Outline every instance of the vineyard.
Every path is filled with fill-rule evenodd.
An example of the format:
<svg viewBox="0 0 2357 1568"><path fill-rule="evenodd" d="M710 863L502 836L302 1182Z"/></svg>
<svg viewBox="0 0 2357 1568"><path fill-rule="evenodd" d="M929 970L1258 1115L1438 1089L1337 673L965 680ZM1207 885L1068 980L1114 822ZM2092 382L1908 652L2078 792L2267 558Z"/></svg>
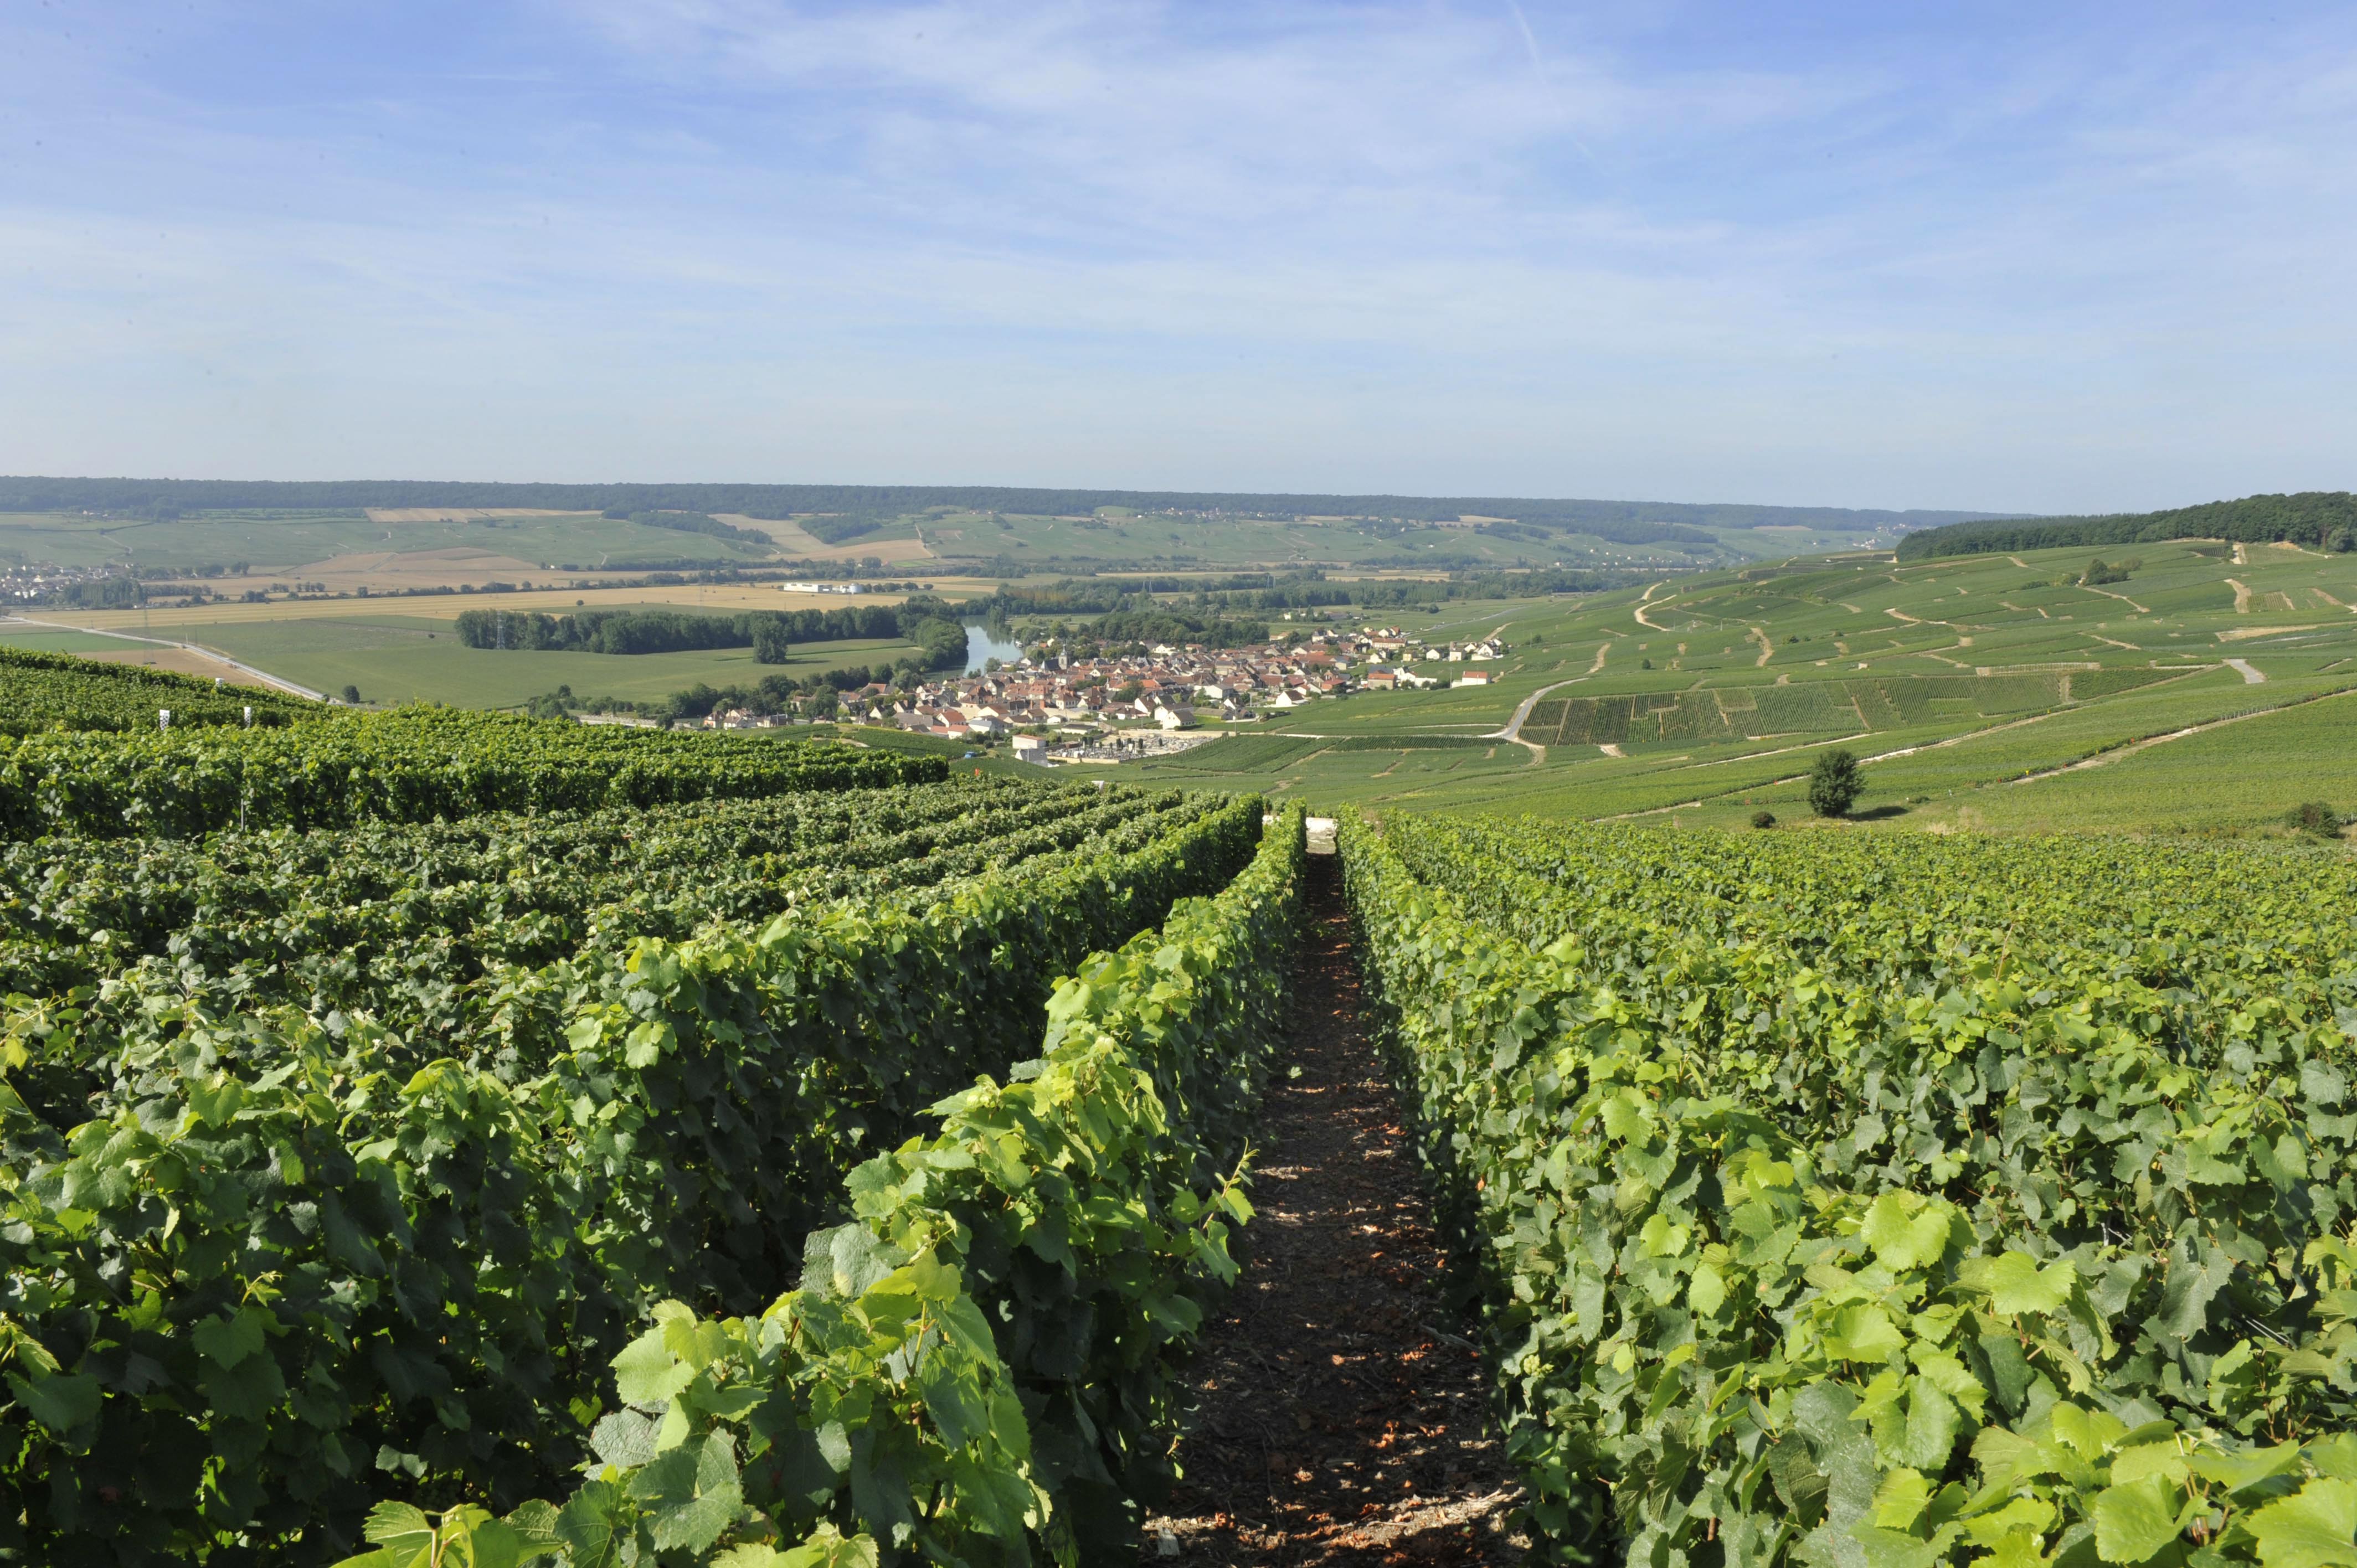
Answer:
<svg viewBox="0 0 2357 1568"><path fill-rule="evenodd" d="M1340 821L1339 859L1311 862L1303 817L1251 796L960 775L942 757L757 736L664 735L421 709L156 731L38 724L0 746L0 1562L775 1568L1134 1563L1140 1552L1499 1563L1510 1530L1539 1560L1671 1568L2357 1567L2356 870L2331 854L2104 841L1696 833L1405 815ZM1430 1213L1427 1268L1386 1262L1400 1208ZM1280 1205L1268 1261L1235 1245L1252 1191ZM1480 1343L1437 1329L1448 1249ZM1503 1435L1486 1463L1465 1426L1486 1385ZM1384 1282L1373 1316L1346 1299L1359 1278Z"/></svg>
<svg viewBox="0 0 2357 1568"><path fill-rule="evenodd" d="M489 811L539 813L936 780L948 776L942 759L785 742L755 733L720 736L560 724L456 710L418 708L333 716L286 728L215 728L124 735L53 730L0 741L0 841L57 833L185 837L271 825L308 828L461 818Z"/></svg>
<svg viewBox="0 0 2357 1568"><path fill-rule="evenodd" d="M1507 1435L1544 1533L1564 1559L1923 1568L1938 1562L2318 1564L2357 1562L2356 1122L2348 1077L2357 992L2346 863L2093 842L1897 842L1818 834L1740 839L1602 829L1555 832L1396 815L1377 830L1342 823L1344 870L1398 1069L1421 1109L1428 1157L1485 1295Z"/></svg>
<svg viewBox="0 0 2357 1568"><path fill-rule="evenodd" d="M1260 802L1104 785L951 778L942 758L752 736L669 736L417 710L267 727L120 734L43 725L0 751L0 1163L4 1165L0 1558L37 1563L336 1563L422 1508L488 1563L527 1525L581 1564L697 1557L758 1540L1009 1563L1135 1537L1135 1498L1168 1461L1169 1379L1201 1309L1232 1273L1222 1238L1249 1211L1237 1187L1297 899L1297 817L1265 831Z"/></svg>
<svg viewBox="0 0 2357 1568"><path fill-rule="evenodd" d="M157 729L159 711L167 711L176 725L276 725L325 712L317 703L247 687L227 688L210 680L126 665L105 664L65 655L0 648L0 735L19 736L44 729L124 731Z"/></svg>

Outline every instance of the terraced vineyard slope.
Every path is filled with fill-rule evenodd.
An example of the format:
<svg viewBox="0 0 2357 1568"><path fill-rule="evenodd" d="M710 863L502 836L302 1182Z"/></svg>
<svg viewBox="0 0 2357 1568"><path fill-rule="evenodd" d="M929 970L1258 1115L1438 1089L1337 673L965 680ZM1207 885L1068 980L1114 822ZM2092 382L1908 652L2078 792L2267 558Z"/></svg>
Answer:
<svg viewBox="0 0 2357 1568"><path fill-rule="evenodd" d="M1508 810L1573 820L1655 816L1684 825L1738 827L1761 808L1789 821L1807 817L1805 777L1816 755L1839 746L1865 762L1864 822L1889 830L2136 828L2255 832L2308 800L2357 809L2345 783L2352 757L2344 714L2357 687L2357 554L2284 543L2173 540L1897 561L1863 555L1662 578L1641 589L1541 600L1448 602L1434 611L1344 612L1354 624L1393 624L1436 643L1500 637L1507 657L1483 665L1421 663L1417 672L1444 682L1478 669L1488 683L1394 693L1374 692L1267 714L1241 734L1140 769L1175 782L1271 791L1322 808L1355 802L1434 811Z"/></svg>

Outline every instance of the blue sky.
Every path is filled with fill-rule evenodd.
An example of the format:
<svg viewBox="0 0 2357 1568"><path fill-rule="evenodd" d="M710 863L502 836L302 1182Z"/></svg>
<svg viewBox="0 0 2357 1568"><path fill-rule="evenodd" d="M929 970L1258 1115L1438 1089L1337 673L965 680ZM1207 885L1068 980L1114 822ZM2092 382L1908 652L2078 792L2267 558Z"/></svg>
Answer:
<svg viewBox="0 0 2357 1568"><path fill-rule="evenodd" d="M2035 510L2124 509L2357 482L2357 6L2136 5L1212 4L815 5L718 0L253 5L19 0L0 11L0 471L210 477L737 479L1379 490Z"/></svg>

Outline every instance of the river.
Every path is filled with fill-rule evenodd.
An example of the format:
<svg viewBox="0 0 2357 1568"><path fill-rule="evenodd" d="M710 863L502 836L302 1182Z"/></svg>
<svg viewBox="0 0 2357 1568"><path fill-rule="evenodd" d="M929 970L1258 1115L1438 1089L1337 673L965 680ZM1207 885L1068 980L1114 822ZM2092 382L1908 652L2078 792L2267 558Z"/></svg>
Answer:
<svg viewBox="0 0 2357 1568"><path fill-rule="evenodd" d="M970 675L982 672L988 660L995 658L1008 665L1022 657L1023 650L1018 642L994 636L990 628L981 624L968 624L965 628L967 649L964 672Z"/></svg>

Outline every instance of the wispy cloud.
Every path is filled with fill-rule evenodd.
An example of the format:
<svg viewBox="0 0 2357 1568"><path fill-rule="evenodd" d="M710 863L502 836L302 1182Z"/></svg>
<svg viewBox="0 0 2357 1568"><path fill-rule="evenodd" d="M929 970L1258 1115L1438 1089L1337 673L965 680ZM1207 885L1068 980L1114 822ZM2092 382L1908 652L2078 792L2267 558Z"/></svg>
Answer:
<svg viewBox="0 0 2357 1568"><path fill-rule="evenodd" d="M775 0L527 0L519 7L167 8L133 0L105 19L0 20L0 470L807 477L1315 486L2018 507L2143 504L2256 488L2343 482L2357 311L2341 281L2356 231L2357 17L2319 5L2255 28L2193 9L2069 16L2025 7L1957 21L1831 5L1806 16L1680 4L1629 13L1498 0L1222 6L1126 3L809 5Z"/></svg>

